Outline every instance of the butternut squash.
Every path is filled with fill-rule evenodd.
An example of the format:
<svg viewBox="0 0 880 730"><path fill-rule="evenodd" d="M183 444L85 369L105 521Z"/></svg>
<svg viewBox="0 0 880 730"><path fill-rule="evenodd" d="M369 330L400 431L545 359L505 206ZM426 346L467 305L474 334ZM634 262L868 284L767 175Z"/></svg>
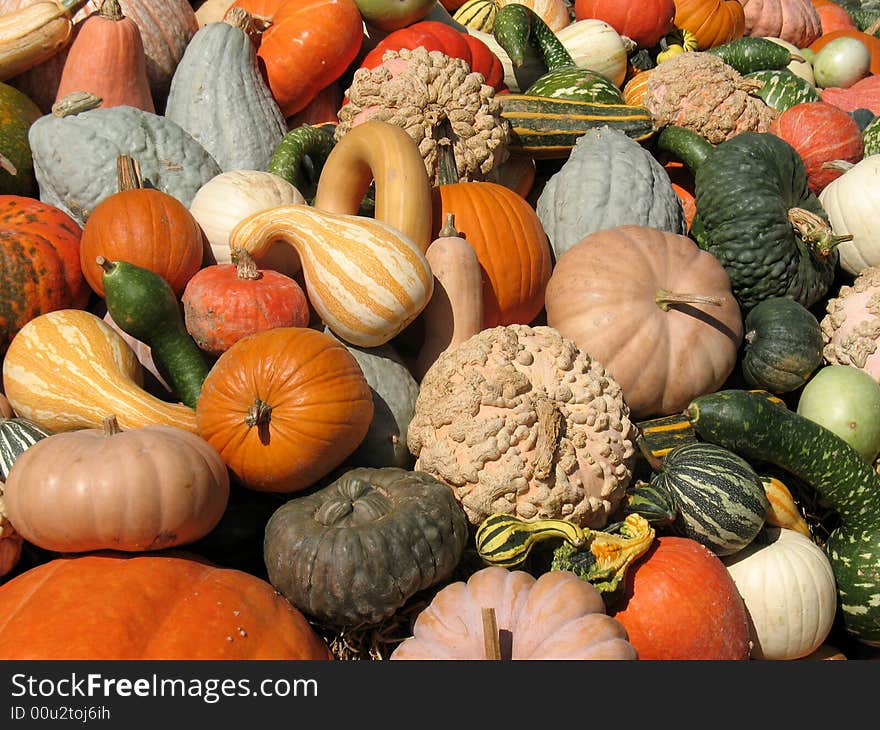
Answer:
<svg viewBox="0 0 880 730"><path fill-rule="evenodd" d="M84 310L62 309L37 316L26 324L11 342L3 363L3 384L7 399L18 414L53 432L100 427L107 414L116 414L119 425L124 430L155 424L173 425L197 433L195 411L183 404L166 402L151 395L143 388L143 370L134 352L120 335L100 318Z"/></svg>
<svg viewBox="0 0 880 730"><path fill-rule="evenodd" d="M341 138L328 156L320 174L314 203L315 208L329 212L354 215L358 212L360 204L371 183L375 180L375 218L399 230L411 238L424 254L432 240L432 191L425 165L416 143L403 129L387 122L372 121L355 126Z"/></svg>

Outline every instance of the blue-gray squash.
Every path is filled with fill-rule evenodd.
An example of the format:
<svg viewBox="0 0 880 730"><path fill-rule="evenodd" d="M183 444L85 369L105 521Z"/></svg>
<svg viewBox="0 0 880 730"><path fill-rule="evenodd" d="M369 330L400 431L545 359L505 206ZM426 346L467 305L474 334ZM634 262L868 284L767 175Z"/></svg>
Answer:
<svg viewBox="0 0 880 730"><path fill-rule="evenodd" d="M250 15L240 8L233 8L224 21L206 24L192 38L174 74L164 116L180 125L212 155L224 172L235 170L266 170L276 147L287 132L286 121L261 74L254 45L247 31L252 21Z"/></svg>
<svg viewBox="0 0 880 730"><path fill-rule="evenodd" d="M536 202L536 211L550 242L556 259L586 236L597 231L623 225L640 225L682 235L686 233L686 224L681 203L673 188L667 172L647 149L625 134L609 126L588 131L580 138L561 169L550 177Z"/></svg>

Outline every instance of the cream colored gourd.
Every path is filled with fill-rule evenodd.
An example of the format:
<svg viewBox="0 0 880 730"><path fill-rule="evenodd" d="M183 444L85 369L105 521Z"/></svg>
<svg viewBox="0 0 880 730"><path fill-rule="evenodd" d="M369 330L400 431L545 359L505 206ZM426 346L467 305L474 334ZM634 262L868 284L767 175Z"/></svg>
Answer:
<svg viewBox="0 0 880 730"><path fill-rule="evenodd" d="M752 647L750 656L755 659L788 660L804 657L822 645L832 628L837 605L837 590L830 563L823 550L811 540L793 530L781 528L764 528L763 533L741 551L723 559L749 612Z"/></svg>
<svg viewBox="0 0 880 730"><path fill-rule="evenodd" d="M434 276L433 294L423 313L425 335L414 369L414 377L419 380L442 352L464 341L481 331L483 319L482 282L481 267L475 250L464 238L460 237L454 226L454 214L449 214L445 226L429 247L426 256Z"/></svg>
<svg viewBox="0 0 880 730"><path fill-rule="evenodd" d="M101 429L84 429L54 434L29 447L15 462L5 485L6 513L18 532L29 542L45 549L60 552L80 552L107 549L135 552L164 549L195 542L213 529L225 512L229 494L229 473L219 453L200 436L170 425L157 425L121 431L114 416L107 416Z"/></svg>
<svg viewBox="0 0 880 730"><path fill-rule="evenodd" d="M194 410L180 403L170 403L152 396L142 388L143 370L135 354L122 337L100 318L84 310L66 309L43 314L29 321L11 342L3 363L3 384L6 396L19 416L28 419L53 432L100 427L108 414L116 414L120 426L125 429L157 424L173 425L193 433L197 431Z"/></svg>
<svg viewBox="0 0 880 730"><path fill-rule="evenodd" d="M379 121L371 121L354 126L336 143L323 166L317 186L314 207L331 213L356 214L371 183L375 181L375 219L395 228L411 239L424 254L432 240L432 210L433 206L431 186L422 156L415 141L402 129L392 124Z"/></svg>
<svg viewBox="0 0 880 730"><path fill-rule="evenodd" d="M200 27L212 22L219 22L223 20L226 12L232 4L233 0L206 0L195 10L195 15Z"/></svg>
<svg viewBox="0 0 880 730"><path fill-rule="evenodd" d="M85 4L86 0L46 0L0 15L0 81L5 81L53 56L70 43L73 32L72 16Z"/></svg>
<svg viewBox="0 0 880 730"><path fill-rule="evenodd" d="M425 255L415 242L399 230L379 220L361 216L328 212L305 205L288 205L269 209L246 218L230 233L230 247L246 249L258 261L274 242L281 240L294 247L302 263L303 275L309 301L327 326L339 337L354 345L373 347L384 344L406 327L424 308L433 293L433 276Z"/></svg>
<svg viewBox="0 0 880 730"><path fill-rule="evenodd" d="M791 61L786 68L809 83L815 86L815 79L811 62L802 56L798 47L791 43L780 38L768 36L765 38L787 49L790 53L794 54Z"/></svg>
<svg viewBox="0 0 880 730"><path fill-rule="evenodd" d="M840 268L854 276L869 267L880 265L880 229L877 225L877 211L880 204L880 187L877 182L880 171L880 155L871 155L858 162L826 186L819 195L819 200L827 214L834 235L852 235L853 239L838 245Z"/></svg>
<svg viewBox="0 0 880 730"><path fill-rule="evenodd" d="M613 82L618 88L622 88L626 76L629 48L627 41L609 24L599 19L589 18L570 23L556 32L556 36L571 56L577 67L592 70L601 74Z"/></svg>
<svg viewBox="0 0 880 730"><path fill-rule="evenodd" d="M252 214L274 207L293 204L306 204L305 198L296 187L279 176L266 171L254 170L236 170L222 173L212 178L199 188L190 204L189 210L201 227L210 244L215 259L218 264L231 263L231 251L229 245L229 234L237 224ZM302 268L296 250L282 243L270 247L259 263L261 267L275 270L288 276L292 276Z"/></svg>

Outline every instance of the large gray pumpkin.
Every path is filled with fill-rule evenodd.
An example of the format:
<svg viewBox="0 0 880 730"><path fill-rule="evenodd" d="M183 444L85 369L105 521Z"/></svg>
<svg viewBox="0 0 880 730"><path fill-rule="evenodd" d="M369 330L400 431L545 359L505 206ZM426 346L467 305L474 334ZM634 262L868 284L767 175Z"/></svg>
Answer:
<svg viewBox="0 0 880 730"><path fill-rule="evenodd" d="M195 138L214 158L224 172L235 170L266 170L275 148L287 131L286 121L261 74L254 45L244 28L251 19L244 10L234 9L223 22L210 23L202 27L190 41L173 77L164 116L178 124Z"/></svg>
<svg viewBox="0 0 880 730"><path fill-rule="evenodd" d="M57 112L39 118L30 126L29 137L41 201L59 207L83 225L97 204L118 190L117 157L127 154L138 161L144 186L155 188L175 197L188 207L199 188L221 171L216 161L192 136L170 119L132 107L89 108L89 95L76 93L56 105Z"/></svg>
<svg viewBox="0 0 880 730"><path fill-rule="evenodd" d="M536 210L557 260L567 250L591 233L622 225L643 225L682 235L686 234L686 224L681 203L673 188L667 172L651 154L637 142L618 130L605 126L587 132L580 138L564 164L547 182L536 203Z"/></svg>
<svg viewBox="0 0 880 730"><path fill-rule="evenodd" d="M407 447L407 430L414 414L419 387L403 360L392 346L388 344L371 348L358 347L336 337L347 348L357 361L370 388L374 407L374 416L367 434L355 451L345 462L350 466L410 468L415 460ZM329 329L325 328L325 333L336 338Z"/></svg>
<svg viewBox="0 0 880 730"><path fill-rule="evenodd" d="M264 558L270 583L304 614L330 625L350 627L376 624L394 614L412 595L447 578L458 564L468 538L468 523L450 488L427 474L394 468L360 468L349 470L329 485L310 494L295 497L274 512L265 529Z"/></svg>

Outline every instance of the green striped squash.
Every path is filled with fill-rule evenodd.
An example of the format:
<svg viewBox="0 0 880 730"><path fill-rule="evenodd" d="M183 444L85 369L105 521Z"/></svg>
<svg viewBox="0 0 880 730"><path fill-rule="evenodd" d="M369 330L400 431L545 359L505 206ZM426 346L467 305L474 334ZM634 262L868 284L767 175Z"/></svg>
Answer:
<svg viewBox="0 0 880 730"><path fill-rule="evenodd" d="M649 139L656 132L651 114L646 108L622 104L600 104L524 94L499 94L502 107L502 116L510 122L511 136L509 147L511 152L528 155L536 159L566 159L579 138L589 130L604 126L609 126L640 142Z"/></svg>
<svg viewBox="0 0 880 730"><path fill-rule="evenodd" d="M10 470L19 456L38 441L51 435L50 431L35 423L25 418L14 417L0 420L0 481L6 481Z"/></svg>
<svg viewBox="0 0 880 730"><path fill-rule="evenodd" d="M696 540L719 556L731 555L743 548L753 540L763 526L769 503L760 477L745 460L734 452L714 444L697 442L678 447L669 452L650 482L651 487L668 495L677 513L672 529L683 536Z"/></svg>
<svg viewBox="0 0 880 730"><path fill-rule="evenodd" d="M582 69L575 66L571 66L552 70L540 77L525 93L529 95L605 104L625 104L622 92L608 79L598 72Z"/></svg>
<svg viewBox="0 0 880 730"><path fill-rule="evenodd" d="M478 555L488 564L503 567L510 567L522 563L527 557L534 545L542 541L554 538L561 538L575 547L581 546L587 540L583 530L575 524L564 520L554 519L527 521L512 515L497 513L484 519L477 530L475 540Z"/></svg>
<svg viewBox="0 0 880 730"><path fill-rule="evenodd" d="M868 123L862 132L864 151L863 155L866 157L880 153L880 115Z"/></svg>
<svg viewBox="0 0 880 730"><path fill-rule="evenodd" d="M496 17L499 7L494 0L468 0L456 10L452 17L457 22L469 28L489 33L493 31Z"/></svg>
<svg viewBox="0 0 880 730"><path fill-rule="evenodd" d="M752 93L780 113L797 104L802 103L820 101L821 97L816 87L787 69L775 69L771 70L761 70L746 74L744 78L757 80L763 82L762 86Z"/></svg>

